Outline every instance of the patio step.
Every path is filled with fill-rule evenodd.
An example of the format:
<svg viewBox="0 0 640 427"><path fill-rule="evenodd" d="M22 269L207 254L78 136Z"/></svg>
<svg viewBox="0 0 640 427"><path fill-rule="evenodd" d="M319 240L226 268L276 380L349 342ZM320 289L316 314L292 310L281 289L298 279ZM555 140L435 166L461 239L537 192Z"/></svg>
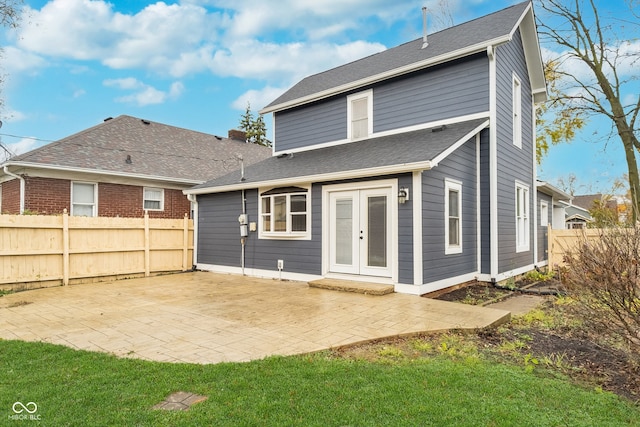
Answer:
<svg viewBox="0 0 640 427"><path fill-rule="evenodd" d="M365 282L335 279L320 279L307 282L310 287L347 292L361 293L363 294L380 296L390 294L394 292L394 286L390 284L384 284Z"/></svg>

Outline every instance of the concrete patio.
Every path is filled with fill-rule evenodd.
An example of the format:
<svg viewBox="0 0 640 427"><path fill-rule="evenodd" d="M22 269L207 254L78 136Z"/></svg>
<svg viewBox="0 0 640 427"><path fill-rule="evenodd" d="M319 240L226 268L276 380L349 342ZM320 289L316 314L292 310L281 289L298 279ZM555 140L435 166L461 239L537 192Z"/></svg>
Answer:
<svg viewBox="0 0 640 427"><path fill-rule="evenodd" d="M33 290L0 297L0 338L53 343L84 350L107 352L122 357L131 357L157 361L197 363L242 362L277 355L301 354L380 338L451 329L481 328L509 320L509 311L441 301L396 293L378 296L311 288L306 283L259 279L205 272L188 273Z"/></svg>

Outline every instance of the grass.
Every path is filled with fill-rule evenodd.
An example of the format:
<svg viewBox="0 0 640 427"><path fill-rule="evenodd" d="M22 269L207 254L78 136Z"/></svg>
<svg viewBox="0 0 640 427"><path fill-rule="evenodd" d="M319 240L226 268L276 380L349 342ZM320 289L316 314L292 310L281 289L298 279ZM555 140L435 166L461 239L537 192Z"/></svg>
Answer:
<svg viewBox="0 0 640 427"><path fill-rule="evenodd" d="M489 362L463 348L457 342L443 340L437 352L444 353L427 358L411 359L403 358L404 352L389 345L380 355L382 361L374 361L340 358L329 352L306 356L274 357L248 363L227 363L211 365L172 364L117 358L106 354L78 351L56 345L15 341L0 341L0 420L7 420L14 402L35 402L38 406L39 426L82 426L105 425L118 426L197 425L236 426L340 426L415 425L498 426L531 425L613 426L634 425L640 417L640 409L612 394L578 387L566 379L546 377L517 366ZM207 400L197 404L187 411L166 411L150 409L176 390L208 396ZM412 341L414 351L428 350L422 342ZM450 357L454 348L461 357Z"/></svg>

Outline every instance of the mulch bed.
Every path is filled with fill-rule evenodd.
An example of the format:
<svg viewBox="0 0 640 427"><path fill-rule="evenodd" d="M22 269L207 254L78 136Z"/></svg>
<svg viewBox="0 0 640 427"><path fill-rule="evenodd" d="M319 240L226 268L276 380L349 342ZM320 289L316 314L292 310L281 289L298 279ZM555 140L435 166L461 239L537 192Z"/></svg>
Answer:
<svg viewBox="0 0 640 427"><path fill-rule="evenodd" d="M572 326L570 321L560 327L552 327L533 321L519 322L515 320L509 324L483 330L471 334L460 332L461 336L466 336L484 351L502 361L508 360L521 365L526 358L535 357L540 366L563 373L578 382L587 386L600 388L640 404L640 362L630 357L628 351L613 345L589 326ZM436 299L478 305L483 305L523 293L538 293L549 296L549 300L540 307L543 312L561 319L573 319L576 315L568 305L554 304L554 295L564 295L564 290L559 280L551 279L542 282L520 281L508 289L487 284L475 282L449 292L426 296ZM383 342L364 344L360 348L356 347L342 352L357 355L368 354L374 358L378 347L388 345L410 348L410 338L397 338ZM526 343L524 347L509 355L505 356L501 351L500 346L518 340ZM420 337L427 340L432 339L437 348L438 334ZM579 325L584 322L575 322Z"/></svg>

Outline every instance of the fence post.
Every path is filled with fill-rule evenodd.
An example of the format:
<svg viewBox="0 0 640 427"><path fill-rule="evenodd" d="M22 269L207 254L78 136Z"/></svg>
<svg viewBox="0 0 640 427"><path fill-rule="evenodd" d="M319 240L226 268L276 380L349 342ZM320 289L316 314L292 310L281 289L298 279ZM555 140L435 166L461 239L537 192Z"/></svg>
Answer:
<svg viewBox="0 0 640 427"><path fill-rule="evenodd" d="M145 277L150 276L150 237L149 220L148 211L145 210L144 217L144 240L145 250L144 248L145 253L144 258L145 256Z"/></svg>
<svg viewBox="0 0 640 427"><path fill-rule="evenodd" d="M547 228L547 250L548 270L549 272L553 271L553 238L552 231L553 233L552 225L548 223Z"/></svg>
<svg viewBox="0 0 640 427"><path fill-rule="evenodd" d="M69 249L70 245L69 232L69 217L66 207L63 211L62 218L63 245L63 255L62 259L63 265L63 286L67 286L69 283L70 261Z"/></svg>
<svg viewBox="0 0 640 427"><path fill-rule="evenodd" d="M188 246L189 238L188 240L189 234L189 222L188 215L186 212L183 219L183 255L182 270L187 272L188 268Z"/></svg>

